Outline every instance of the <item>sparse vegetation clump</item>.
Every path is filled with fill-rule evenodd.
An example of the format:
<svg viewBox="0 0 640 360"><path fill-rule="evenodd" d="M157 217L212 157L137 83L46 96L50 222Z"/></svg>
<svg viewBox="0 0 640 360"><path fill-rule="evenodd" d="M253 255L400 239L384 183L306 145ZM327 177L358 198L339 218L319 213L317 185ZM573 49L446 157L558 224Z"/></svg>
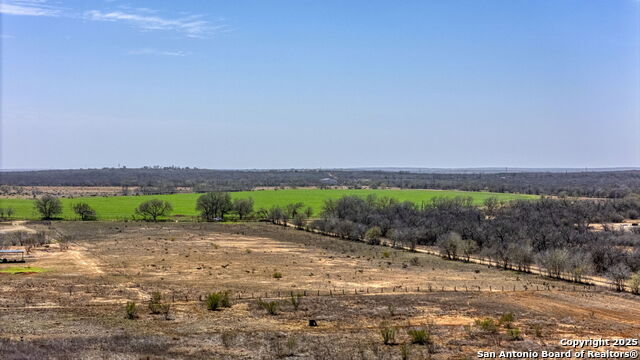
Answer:
<svg viewBox="0 0 640 360"><path fill-rule="evenodd" d="M507 334L510 340L513 341L518 341L523 340L521 332L519 328L511 328L507 330Z"/></svg>
<svg viewBox="0 0 640 360"><path fill-rule="evenodd" d="M276 279L280 279L284 276L283 275L281 272L275 271L272 275L273 278Z"/></svg>
<svg viewBox="0 0 640 360"><path fill-rule="evenodd" d="M392 345L396 344L395 338L396 334L396 330L394 327L390 326L388 322L384 322L380 324L380 333L383 339L383 343L386 345Z"/></svg>
<svg viewBox="0 0 640 360"><path fill-rule="evenodd" d="M135 302L127 302L125 306L125 308L126 318L131 320L139 318L138 313L138 308Z"/></svg>
<svg viewBox="0 0 640 360"><path fill-rule="evenodd" d="M407 333L411 339L411 344L427 345L431 343L432 343L431 334L430 330L428 329L411 329L407 331Z"/></svg>
<svg viewBox="0 0 640 360"><path fill-rule="evenodd" d="M490 318L483 318L485 319L480 319L476 320L475 324L484 332L494 334L498 332L498 325L496 321L494 319Z"/></svg>
<svg viewBox="0 0 640 360"><path fill-rule="evenodd" d="M382 231L380 227L376 226L374 226L367 230L364 237L368 244L377 245L380 243L380 238L382 235Z"/></svg>
<svg viewBox="0 0 640 360"><path fill-rule="evenodd" d="M293 307L295 311L297 311L300 305L301 297L301 295L292 293L291 295L290 293L290 302Z"/></svg>
<svg viewBox="0 0 640 360"><path fill-rule="evenodd" d="M164 315L165 319L169 319L169 315L171 307L171 304L163 302L162 294L156 291L152 293L148 306L151 314L160 314Z"/></svg>
<svg viewBox="0 0 640 360"><path fill-rule="evenodd" d="M633 274L632 274L628 282L628 287L629 285L630 290L633 294L640 295L640 273L635 273Z"/></svg>
<svg viewBox="0 0 640 360"><path fill-rule="evenodd" d="M269 315L277 315L277 312L279 307L279 303L276 301L264 301L260 298L259 300L258 298L257 304L260 308L264 309Z"/></svg>
<svg viewBox="0 0 640 360"><path fill-rule="evenodd" d="M515 317L513 313L509 312L500 316L499 320L499 324L503 326L508 329L512 327L514 320L515 322Z"/></svg>
<svg viewBox="0 0 640 360"><path fill-rule="evenodd" d="M205 301L206 306L208 310L213 311L219 310L222 308L226 308L231 307L230 295L230 291L222 291L220 292L216 292L208 294Z"/></svg>

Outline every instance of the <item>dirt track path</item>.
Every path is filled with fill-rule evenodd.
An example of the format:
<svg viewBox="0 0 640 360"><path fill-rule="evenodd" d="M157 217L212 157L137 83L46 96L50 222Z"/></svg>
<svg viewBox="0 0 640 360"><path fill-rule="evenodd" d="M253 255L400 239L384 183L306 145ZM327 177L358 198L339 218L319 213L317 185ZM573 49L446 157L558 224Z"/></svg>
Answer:
<svg viewBox="0 0 640 360"><path fill-rule="evenodd" d="M91 257L87 256L87 248L81 245L75 244L65 251L65 255L71 260L81 266L89 272L93 274L102 274L104 273L97 261Z"/></svg>
<svg viewBox="0 0 640 360"><path fill-rule="evenodd" d="M25 226L26 221L22 220L20 221L14 221L12 222L10 227L8 227L0 228L0 233L6 233L19 231L23 231L29 233L36 233L36 231L32 229Z"/></svg>

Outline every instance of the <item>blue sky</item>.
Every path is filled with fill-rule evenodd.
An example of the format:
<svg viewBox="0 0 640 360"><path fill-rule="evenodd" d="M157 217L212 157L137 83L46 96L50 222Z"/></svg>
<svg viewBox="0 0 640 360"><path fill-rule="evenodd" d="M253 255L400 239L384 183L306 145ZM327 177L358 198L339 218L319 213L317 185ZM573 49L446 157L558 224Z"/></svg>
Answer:
<svg viewBox="0 0 640 360"><path fill-rule="evenodd" d="M5 169L164 165L193 166L204 168L297 168L373 166L424 167L585 167L640 166L640 2L633 0L591 0L289 1L129 1L1 0L1 167Z"/></svg>

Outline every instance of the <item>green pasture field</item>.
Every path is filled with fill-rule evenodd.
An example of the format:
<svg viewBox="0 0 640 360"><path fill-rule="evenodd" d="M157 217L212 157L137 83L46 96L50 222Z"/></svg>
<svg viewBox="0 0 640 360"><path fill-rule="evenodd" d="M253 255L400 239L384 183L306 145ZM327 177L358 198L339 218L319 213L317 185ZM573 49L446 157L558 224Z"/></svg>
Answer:
<svg viewBox="0 0 640 360"><path fill-rule="evenodd" d="M5 268L0 267L0 273L12 274L31 273L36 273L45 272L46 270L42 268L36 267L26 267L13 266Z"/></svg>
<svg viewBox="0 0 640 360"><path fill-rule="evenodd" d="M320 214L325 199L337 199L346 195L355 195L365 197L371 194L381 197L386 196L402 201L411 201L417 204L430 201L433 197L465 197L470 196L475 204L480 205L489 197L494 197L504 201L519 199L533 199L538 197L533 195L480 192L425 190L399 190L377 189L358 190L336 189L289 189L285 190L266 190L235 192L231 193L232 198L254 198L254 211L263 208L269 208L275 205L286 205L292 203L301 202L314 209L314 215ZM61 217L67 220L77 220L78 216L73 213L71 205L81 202L85 202L95 209L100 220L116 220L131 219L135 209L141 202L151 199L161 199L169 201L174 209L172 216L193 216L197 215L195 208L196 200L202 194L192 193L182 193L167 195L125 196L103 197L69 198L61 199L64 211ZM0 208L14 208L13 219L37 219L38 215L33 208L33 199L16 199L0 198Z"/></svg>

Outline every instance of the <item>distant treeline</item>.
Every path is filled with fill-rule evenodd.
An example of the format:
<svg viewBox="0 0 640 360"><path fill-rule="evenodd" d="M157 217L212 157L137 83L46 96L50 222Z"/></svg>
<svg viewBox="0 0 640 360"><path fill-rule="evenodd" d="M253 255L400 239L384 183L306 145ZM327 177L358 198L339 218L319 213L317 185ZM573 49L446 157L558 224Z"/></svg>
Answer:
<svg viewBox="0 0 640 360"><path fill-rule="evenodd" d="M151 193L170 193L177 187L191 187L195 192L218 191L235 191L248 190L258 187L291 187L336 185L356 188L365 186L373 188L394 187L408 189L434 189L501 192L566 196L575 196L613 198L622 198L632 193L640 194L640 171L612 171L559 173L555 172L452 174L441 174L380 171L336 170L214 170L170 167L172 168L148 168L134 169L120 168L0 172L0 185L25 186L132 186L145 187Z"/></svg>

